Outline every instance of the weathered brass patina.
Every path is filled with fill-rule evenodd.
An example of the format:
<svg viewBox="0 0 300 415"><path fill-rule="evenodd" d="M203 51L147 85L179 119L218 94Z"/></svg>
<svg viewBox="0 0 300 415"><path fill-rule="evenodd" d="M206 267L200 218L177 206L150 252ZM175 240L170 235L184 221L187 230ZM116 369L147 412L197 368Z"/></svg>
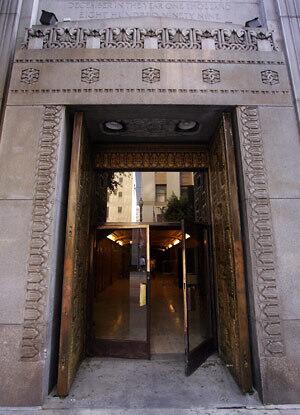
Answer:
<svg viewBox="0 0 300 415"><path fill-rule="evenodd" d="M92 176L91 161L87 137L85 131L82 113L77 113L74 119L73 142L72 146L67 217L64 268L60 342L59 363L57 391L59 396L66 396L68 393L80 362L84 355L86 331L86 302L87 278L89 261L90 231L91 181Z"/></svg>
<svg viewBox="0 0 300 415"><path fill-rule="evenodd" d="M215 265L215 275L217 298L217 319L219 352L221 357L229 368L240 387L245 392L250 391L252 386L250 360L248 325L243 251L236 172L236 164L230 114L224 114L221 125L212 144L210 151L210 170L211 206L214 241Z"/></svg>

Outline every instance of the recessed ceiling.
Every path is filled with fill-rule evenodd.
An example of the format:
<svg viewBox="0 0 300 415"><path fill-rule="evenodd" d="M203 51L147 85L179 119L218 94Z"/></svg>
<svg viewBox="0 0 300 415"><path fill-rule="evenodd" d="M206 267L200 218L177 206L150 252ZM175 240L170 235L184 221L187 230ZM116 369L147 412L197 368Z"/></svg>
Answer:
<svg viewBox="0 0 300 415"><path fill-rule="evenodd" d="M80 110L84 112L90 140L95 143L112 143L110 142L127 143L157 142L164 143L172 142L183 143L197 143L201 144L208 143L215 131L220 121L221 113L228 108L217 106L199 106L157 105L153 105L149 106L145 105L105 105L101 106L91 106L77 107L76 111ZM111 131L104 127L106 122L116 121L123 124L125 128L119 131ZM179 131L178 126L181 121L188 122L197 122L197 128L185 131Z"/></svg>

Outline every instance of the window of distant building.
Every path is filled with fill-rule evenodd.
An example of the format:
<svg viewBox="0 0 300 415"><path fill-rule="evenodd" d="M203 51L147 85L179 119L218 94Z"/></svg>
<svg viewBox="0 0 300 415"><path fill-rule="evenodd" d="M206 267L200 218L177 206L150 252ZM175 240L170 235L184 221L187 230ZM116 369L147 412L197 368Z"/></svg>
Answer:
<svg viewBox="0 0 300 415"><path fill-rule="evenodd" d="M189 195L189 186L180 186L180 193L181 197L183 197L187 199L188 199Z"/></svg>
<svg viewBox="0 0 300 415"><path fill-rule="evenodd" d="M122 192L119 192L118 195L119 198L123 197L122 196Z"/></svg>
<svg viewBox="0 0 300 415"><path fill-rule="evenodd" d="M156 185L155 189L156 193L155 194L155 198L156 202L162 203L166 202L167 198L167 185L163 184L164 185L161 184L157 185Z"/></svg>
<svg viewBox="0 0 300 415"><path fill-rule="evenodd" d="M122 213L122 207L120 205L118 208L118 213Z"/></svg>

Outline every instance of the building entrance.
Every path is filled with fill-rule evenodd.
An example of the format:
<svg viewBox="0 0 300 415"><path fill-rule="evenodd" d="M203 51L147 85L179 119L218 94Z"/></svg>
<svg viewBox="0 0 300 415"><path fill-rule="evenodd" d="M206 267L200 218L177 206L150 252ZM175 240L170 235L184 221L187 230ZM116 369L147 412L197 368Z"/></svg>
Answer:
<svg viewBox="0 0 300 415"><path fill-rule="evenodd" d="M215 349L216 341L214 337L212 300L212 271L210 267L211 252L210 245L210 226L186 222L183 219L182 224L146 225L106 225L97 229L95 252L93 322L92 355L137 358L149 358L156 354L185 356L185 373L189 376Z"/></svg>
<svg viewBox="0 0 300 415"><path fill-rule="evenodd" d="M210 139L200 145L193 143L174 143L171 148L169 144L149 142L136 144L91 143L85 125L83 112L76 112L74 118L66 235L59 362L57 392L61 396L67 396L80 362L87 354L133 358L148 358L156 354L178 353L182 344L181 355L185 356L185 374L190 375L215 348L244 393L251 390L251 372L242 240L239 207L234 143L230 113L220 114ZM119 122L104 122L104 127L120 128L126 134L126 126ZM136 120L134 126L141 126ZM191 128L197 128L197 121ZM176 120L175 129L180 124Z"/></svg>

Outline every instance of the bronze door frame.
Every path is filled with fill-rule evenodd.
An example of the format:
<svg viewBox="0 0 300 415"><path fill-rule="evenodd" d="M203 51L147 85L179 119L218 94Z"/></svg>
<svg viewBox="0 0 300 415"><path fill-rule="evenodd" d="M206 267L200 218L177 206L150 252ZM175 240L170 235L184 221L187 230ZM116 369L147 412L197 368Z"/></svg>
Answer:
<svg viewBox="0 0 300 415"><path fill-rule="evenodd" d="M128 171L132 170L145 171L207 171L209 179L208 193L212 196L210 191L212 174L218 172L218 167L213 165L212 157L213 153L213 146L197 145L190 144L182 145L173 144L171 150L169 144L143 144L131 145L114 144L110 145L95 146L93 153L93 165L95 176L95 185L97 182L97 172ZM242 365L239 363L239 369L242 374L237 377L245 379L240 384L245 391L250 389L251 379L251 375L246 369L250 367L249 352L245 349L249 348L249 337L247 321L245 295L245 285L243 271L243 259L241 254L238 258L234 257L234 267L238 267L239 269L234 268L233 272L237 272L238 279L235 288L235 298L239 297L240 292L239 287L243 288L243 298L238 298L236 306L237 312L240 312L238 329L243 335L243 345L247 362ZM232 131L230 118L231 114L224 114L222 122L225 127L225 141L232 135ZM231 148L230 172L226 170L226 174L232 179L236 173L236 167L234 158L234 154ZM235 229L240 228L239 215L232 218L234 219L232 225ZM237 198L237 188L236 186L234 198L235 208L239 208ZM218 306L218 291L215 295L216 306ZM218 229L212 223L214 235ZM95 230L96 226L96 222L94 221L93 229ZM213 206L211 204L210 211L211 215ZM215 280L216 285L216 274L214 268ZM243 248L240 246L240 254ZM246 319L243 324L242 319ZM232 136L231 139L231 146L232 148ZM217 321L221 318L218 316ZM228 255L232 255L230 251ZM232 347L233 354L235 353Z"/></svg>

